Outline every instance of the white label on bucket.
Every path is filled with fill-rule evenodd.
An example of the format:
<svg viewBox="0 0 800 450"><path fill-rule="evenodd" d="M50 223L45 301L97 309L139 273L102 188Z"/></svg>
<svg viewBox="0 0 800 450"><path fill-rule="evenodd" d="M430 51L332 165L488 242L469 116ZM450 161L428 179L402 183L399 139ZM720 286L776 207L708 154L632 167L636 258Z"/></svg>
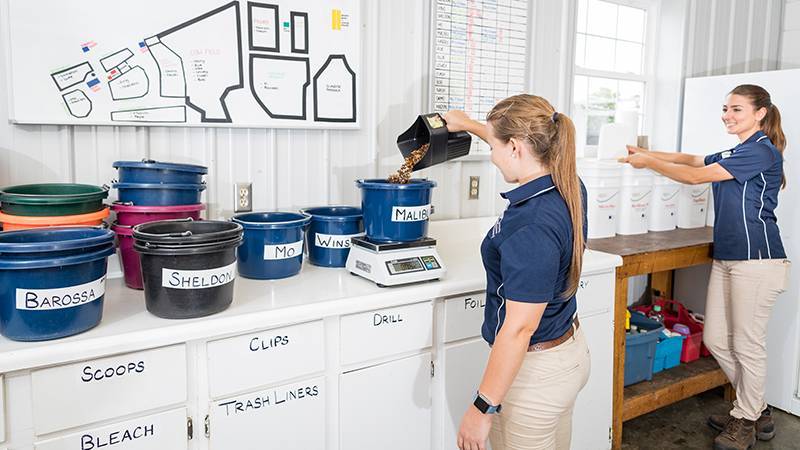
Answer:
<svg viewBox="0 0 800 450"><path fill-rule="evenodd" d="M235 279L236 273L236 261L227 266L212 269L202 270L180 270L176 269L162 268L162 286L166 288L179 289L206 289L221 286L231 282Z"/></svg>
<svg viewBox="0 0 800 450"><path fill-rule="evenodd" d="M36 289L16 288L16 309L21 310L53 310L80 306L99 299L105 294L105 282L106 278L105 275L98 279L84 284L60 288L40 289Z"/></svg>
<svg viewBox="0 0 800 450"><path fill-rule="evenodd" d="M302 255L303 251L303 240L295 242L283 244L269 245L264 245L264 260L279 260L293 258Z"/></svg>
<svg viewBox="0 0 800 450"><path fill-rule="evenodd" d="M394 206L392 209L392 216L391 218L392 222L415 222L428 220L430 214L431 204L419 206Z"/></svg>
<svg viewBox="0 0 800 450"><path fill-rule="evenodd" d="M351 238L354 237L363 236L364 233L345 235L331 235L319 233L316 233L314 243L316 247L332 249L349 249L351 246Z"/></svg>

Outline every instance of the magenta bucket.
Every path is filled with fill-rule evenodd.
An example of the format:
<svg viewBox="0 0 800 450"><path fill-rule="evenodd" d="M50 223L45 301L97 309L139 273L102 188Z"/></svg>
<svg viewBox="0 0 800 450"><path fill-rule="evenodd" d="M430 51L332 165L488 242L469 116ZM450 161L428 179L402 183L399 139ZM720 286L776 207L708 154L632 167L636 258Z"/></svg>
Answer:
<svg viewBox="0 0 800 450"><path fill-rule="evenodd" d="M137 206L132 204L116 202L110 208L117 213L116 224L124 226L134 226L143 223L164 220L192 218L194 220L201 220L200 214L205 208L204 204L179 205L171 206Z"/></svg>
<svg viewBox="0 0 800 450"><path fill-rule="evenodd" d="M115 222L111 227L115 233L117 238L119 255L123 271L126 286L133 289L143 290L143 284L142 273L139 254L134 249L134 240L132 236L132 226L119 225Z"/></svg>

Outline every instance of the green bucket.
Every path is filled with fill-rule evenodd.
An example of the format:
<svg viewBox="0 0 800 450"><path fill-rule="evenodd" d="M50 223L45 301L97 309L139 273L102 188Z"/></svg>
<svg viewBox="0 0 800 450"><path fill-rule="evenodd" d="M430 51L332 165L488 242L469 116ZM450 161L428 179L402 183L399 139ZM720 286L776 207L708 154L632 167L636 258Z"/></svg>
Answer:
<svg viewBox="0 0 800 450"><path fill-rule="evenodd" d="M42 183L38 184L19 185L8 187L0 190L0 204L3 212L13 215L26 216L58 216L84 214L100 211L104 208L103 201L108 195L109 188L83 184L57 183Z"/></svg>

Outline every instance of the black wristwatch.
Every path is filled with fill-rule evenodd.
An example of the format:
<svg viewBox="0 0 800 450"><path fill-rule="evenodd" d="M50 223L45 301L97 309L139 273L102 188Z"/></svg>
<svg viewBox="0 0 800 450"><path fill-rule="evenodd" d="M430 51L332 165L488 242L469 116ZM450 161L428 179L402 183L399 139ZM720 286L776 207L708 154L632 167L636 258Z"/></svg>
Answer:
<svg viewBox="0 0 800 450"><path fill-rule="evenodd" d="M489 414L500 413L502 406L500 405L492 405L489 400L485 397L478 391L474 400L473 404L481 413L485 414Z"/></svg>

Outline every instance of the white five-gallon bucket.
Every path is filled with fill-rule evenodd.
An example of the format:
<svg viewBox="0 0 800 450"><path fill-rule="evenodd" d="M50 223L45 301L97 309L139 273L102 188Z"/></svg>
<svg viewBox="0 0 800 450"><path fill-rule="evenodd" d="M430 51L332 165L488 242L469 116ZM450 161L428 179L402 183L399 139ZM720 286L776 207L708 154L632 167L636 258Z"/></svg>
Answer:
<svg viewBox="0 0 800 450"><path fill-rule="evenodd" d="M679 202L678 228L699 228L705 226L709 200L711 196L711 185L707 183L696 185L682 185Z"/></svg>
<svg viewBox="0 0 800 450"><path fill-rule="evenodd" d="M653 183L653 192L650 204L648 227L649 231L667 231L675 229L678 219L678 207L681 188L681 184L669 178L659 174L654 174Z"/></svg>
<svg viewBox="0 0 800 450"><path fill-rule="evenodd" d="M620 189L621 165L613 161L603 161L595 159L580 159L578 163L578 172L587 190L587 206L588 238L592 239L599 238L613 237L616 233L620 198Z"/></svg>
<svg viewBox="0 0 800 450"><path fill-rule="evenodd" d="M636 169L626 163L622 168L622 186L620 191L621 195L617 233L623 235L645 234L648 230L648 219L650 204L653 194L653 173L645 169Z"/></svg>

